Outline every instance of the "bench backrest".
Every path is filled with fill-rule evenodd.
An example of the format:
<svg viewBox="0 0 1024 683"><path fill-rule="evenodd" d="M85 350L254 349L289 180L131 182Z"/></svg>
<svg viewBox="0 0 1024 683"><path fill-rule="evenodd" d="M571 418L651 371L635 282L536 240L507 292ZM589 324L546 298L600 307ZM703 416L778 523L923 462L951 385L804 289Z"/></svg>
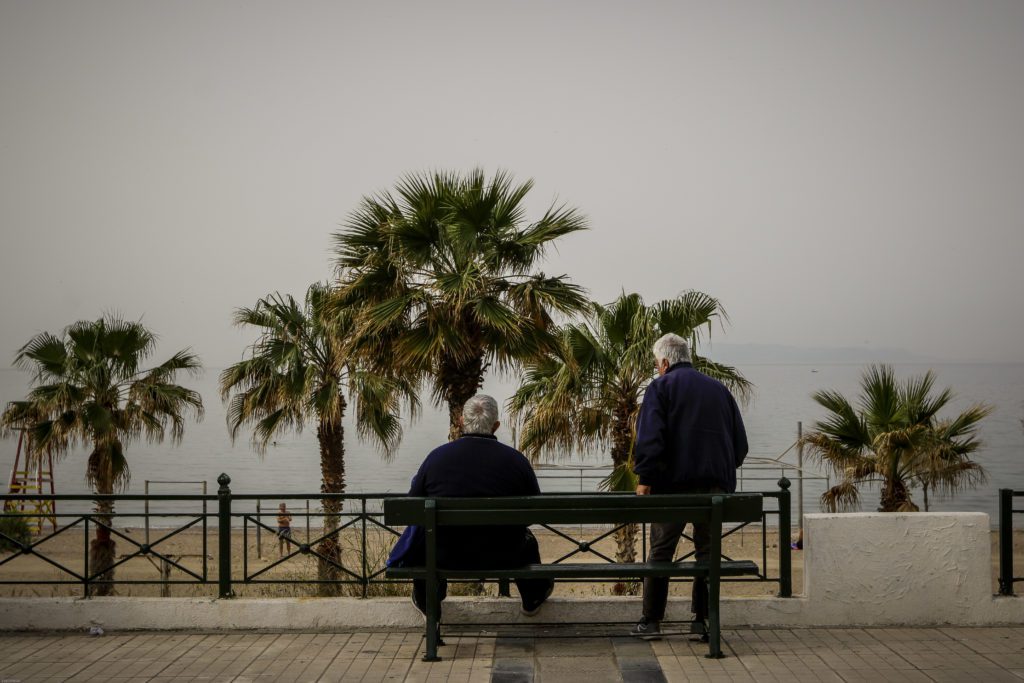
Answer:
<svg viewBox="0 0 1024 683"><path fill-rule="evenodd" d="M438 498L406 497L384 499L384 523L390 525L429 524L431 516L437 526L458 525L462 526L485 525L574 524L662 522L674 521L711 522L716 502L721 508L721 522L734 523L760 521L762 514L763 500L761 494L692 494L640 496L600 494L546 495L525 497L475 498Z"/></svg>

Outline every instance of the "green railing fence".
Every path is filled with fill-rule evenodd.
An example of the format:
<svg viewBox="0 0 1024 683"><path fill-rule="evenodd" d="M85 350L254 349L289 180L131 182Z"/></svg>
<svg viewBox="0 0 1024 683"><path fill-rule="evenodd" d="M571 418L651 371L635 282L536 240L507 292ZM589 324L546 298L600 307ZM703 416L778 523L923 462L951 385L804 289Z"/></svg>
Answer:
<svg viewBox="0 0 1024 683"><path fill-rule="evenodd" d="M1024 581L1024 577L1014 577L1013 514L1022 513L1024 509L1013 509L1014 498L1024 496L1024 491L1018 491L1011 489L999 489L999 595L1014 596L1013 584L1020 581Z"/></svg>
<svg viewBox="0 0 1024 683"><path fill-rule="evenodd" d="M383 525L382 500L403 495L392 493L343 494L305 493L234 493L230 488L230 476L219 476L217 494L3 495L6 518L32 518L39 514L7 510L20 500L47 500L61 505L53 516L57 522L52 530L27 538L7 534L7 526L0 529L0 585L79 585L87 598L100 585L159 585L164 596L172 585L214 586L219 597L232 597L236 585L333 583L352 586L353 593L367 597L371 586L407 582L384 578L383 555L402 530ZM782 476L776 490L759 492L767 499L760 527L761 574L756 577L739 577L723 580L773 582L778 584L780 597L792 596L790 480ZM336 529L322 529L323 510L289 510L293 517L305 517L305 538L282 538L286 551L264 565L261 538L266 533L276 538L276 510L261 508L261 500L289 501L341 500L342 509ZM614 561L595 546L620 528L559 527L540 525L569 544L572 550L553 561L559 563L579 554L589 554L604 561ZM90 567L90 535L99 527L107 530L121 551L111 567ZM273 575L271 571L303 557L331 566L340 579ZM58 536L81 532L81 565L54 558L46 545ZM160 572L155 578L104 578L108 571L137 558L147 558ZM14 561L30 555L58 571L56 577L14 575ZM168 544L190 530L199 530L198 554L171 552ZM778 575L769 572L769 519L774 517L777 529ZM98 501L113 501L116 511L111 515L79 510ZM337 558L321 553L319 545L330 538L344 548ZM125 520L141 520L145 536L136 539L125 524ZM647 556L647 527L642 528L641 557ZM174 520L172 528L153 527L151 520ZM724 530L723 539L741 531L747 524ZM371 534L378 545L374 554L367 546ZM508 595L507 582L499 585L499 594ZM232 544L241 529L241 548ZM121 507L134 505L142 510L123 511ZM310 519L321 519L321 527L311 526ZM351 544L347 549L340 541L344 536ZM195 511L182 511L190 505L201 508ZM216 546L216 567L213 562L212 547ZM768 499L776 501L773 509L767 504ZM254 564L251 556L254 550L258 561ZM66 511L78 504L79 511ZM171 578L175 569L181 578ZM692 550L679 559L690 558Z"/></svg>

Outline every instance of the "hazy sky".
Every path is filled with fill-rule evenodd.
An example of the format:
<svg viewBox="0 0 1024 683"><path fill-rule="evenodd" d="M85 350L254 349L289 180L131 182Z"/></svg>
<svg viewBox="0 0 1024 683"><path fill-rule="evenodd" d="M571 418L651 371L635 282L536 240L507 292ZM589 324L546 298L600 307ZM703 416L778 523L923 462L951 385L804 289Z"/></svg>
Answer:
<svg viewBox="0 0 1024 683"><path fill-rule="evenodd" d="M249 336L230 327L231 311L275 289L301 294L308 283L331 275L330 236L364 194L389 187L405 172L436 168L504 168L534 181L535 216L555 198L581 208L593 229L566 239L544 269L570 275L598 300L609 301L624 287L652 301L694 287L720 298L733 318L724 341L815 346L900 347L940 358L1024 361L1024 2L913 2L447 2L188 2L0 0L0 361L4 364L30 335L111 310L142 319L161 336L163 353L191 344L211 367L237 361Z"/></svg>

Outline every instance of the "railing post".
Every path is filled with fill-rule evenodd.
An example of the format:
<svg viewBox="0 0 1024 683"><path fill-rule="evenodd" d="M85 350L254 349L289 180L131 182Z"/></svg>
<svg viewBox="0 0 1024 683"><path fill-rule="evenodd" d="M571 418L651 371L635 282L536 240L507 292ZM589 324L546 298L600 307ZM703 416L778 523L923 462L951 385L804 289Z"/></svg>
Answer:
<svg viewBox="0 0 1024 683"><path fill-rule="evenodd" d="M262 518L261 517L261 500L256 500L256 516L257 522L255 530L257 558L262 560L261 529Z"/></svg>
<svg viewBox="0 0 1024 683"><path fill-rule="evenodd" d="M780 597L792 597L791 538L790 481L784 476L777 482L780 489L779 496L779 518L778 541L779 549Z"/></svg>
<svg viewBox="0 0 1024 683"><path fill-rule="evenodd" d="M362 596L364 599L368 597L369 573L369 568L367 556L367 539L366 535L367 529L367 500L365 496L361 496L361 545L362 567L362 574L361 578L362 584ZM336 540L340 543L340 534Z"/></svg>
<svg viewBox="0 0 1024 683"><path fill-rule="evenodd" d="M1013 501L1013 489L999 489L999 496L999 594L1005 596L1014 596L1013 583L1014 574L1013 563L1012 507Z"/></svg>
<svg viewBox="0 0 1024 683"><path fill-rule="evenodd" d="M90 549L89 544L90 538L89 533L89 522L90 518L87 514L84 518L84 538L83 579L83 598L90 598L90 591L89 578L90 572L89 561Z"/></svg>
<svg viewBox="0 0 1024 683"><path fill-rule="evenodd" d="M233 596L231 585L231 492L229 486L231 480L227 474L223 473L216 479L220 485L218 493L219 564L218 568L219 578L219 598L228 598Z"/></svg>

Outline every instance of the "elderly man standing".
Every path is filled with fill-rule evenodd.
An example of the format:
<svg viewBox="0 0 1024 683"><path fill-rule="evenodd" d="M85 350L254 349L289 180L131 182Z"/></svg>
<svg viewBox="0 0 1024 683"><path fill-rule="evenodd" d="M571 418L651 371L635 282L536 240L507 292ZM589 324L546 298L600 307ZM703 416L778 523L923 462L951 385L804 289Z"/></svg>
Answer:
<svg viewBox="0 0 1024 683"><path fill-rule="evenodd" d="M739 409L730 391L720 382L693 369L687 342L676 334L666 334L656 341L653 349L659 376L647 388L638 419L633 469L639 480L637 495L736 492L736 468L740 467L748 451L746 435ZM650 641L660 637L660 622L664 618L669 584L667 576L644 579L643 616L631 633ZM651 525L651 546L648 561L672 561L686 523L667 522ZM692 599L693 621L690 632L705 634L708 605L706 582L702 577L693 581ZM709 527L705 524L694 524L693 537L698 561L707 560L710 543Z"/></svg>
<svg viewBox="0 0 1024 683"><path fill-rule="evenodd" d="M537 478L527 458L517 450L499 442L494 435L499 426L497 401L488 395L478 394L465 403L461 420L462 434L459 439L436 448L427 456L412 481L409 495L428 497L483 497L536 495L540 493ZM482 569L511 568L540 562L539 548L535 538L526 526L473 526L469 527L442 527L438 533L438 565L442 567ZM516 579L524 616L534 616L552 592L553 581L545 579ZM425 581L415 580L412 601L421 612L425 612ZM446 581L441 580L438 597L443 601L447 591Z"/></svg>

